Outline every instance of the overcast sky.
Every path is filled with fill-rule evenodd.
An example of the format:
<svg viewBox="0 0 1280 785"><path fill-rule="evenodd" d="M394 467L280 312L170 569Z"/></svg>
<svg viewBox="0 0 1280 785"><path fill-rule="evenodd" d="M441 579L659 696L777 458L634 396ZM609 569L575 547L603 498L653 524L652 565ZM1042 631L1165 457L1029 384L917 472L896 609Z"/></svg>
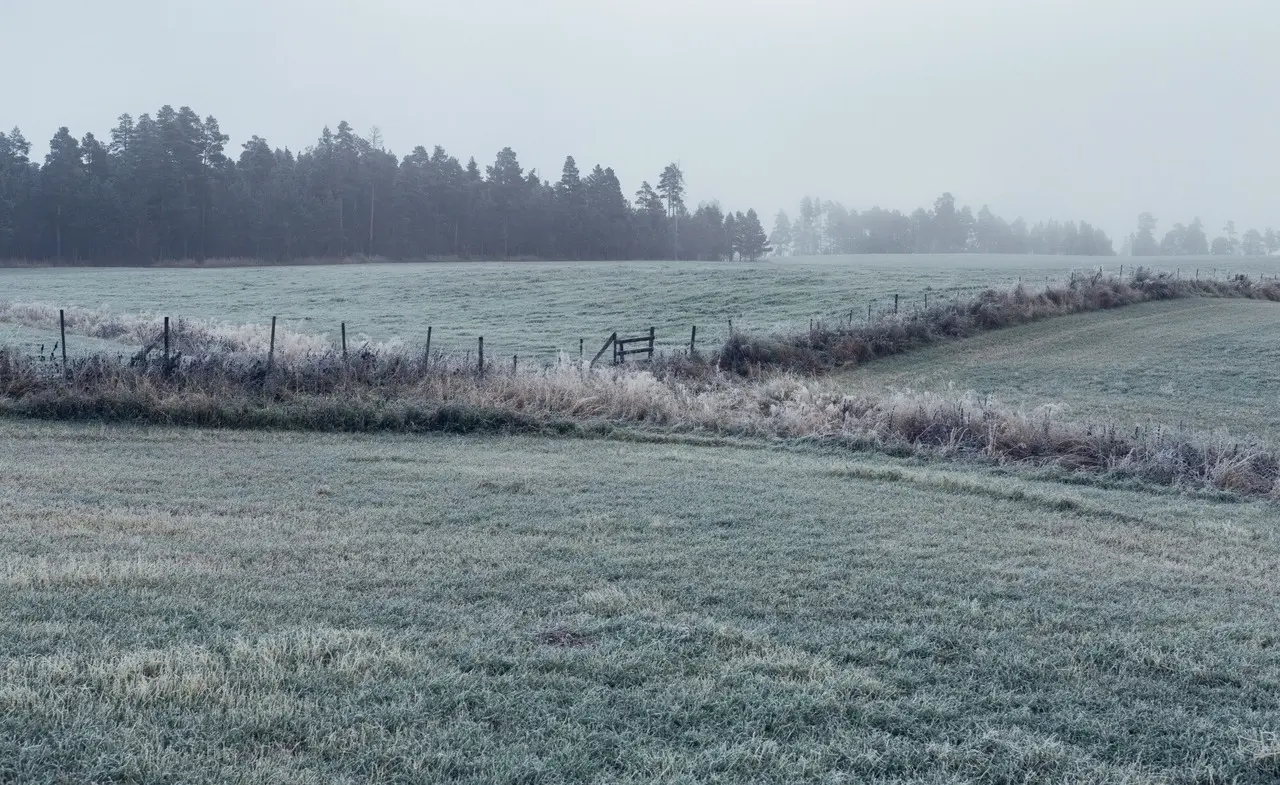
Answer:
<svg viewBox="0 0 1280 785"><path fill-rule="evenodd" d="M167 103L215 115L232 139L231 154L253 133L298 150L344 118L363 134L376 124L394 153L439 143L463 160L473 154L483 166L502 146L513 146L524 165L555 181L567 153L585 170L597 162L615 168L629 196L672 159L682 162L693 202L714 197L731 210L755 206L765 217L811 193L861 210L874 205L909 210L948 190L975 209L984 203L1003 216L1082 218L1104 226L1119 244L1141 210L1152 211L1165 227L1202 215L1212 237L1229 217L1242 227L1280 225L1280 0L642 0L216 0L0 0L0 44L8 68L0 97L0 127L21 126L41 154L57 126L104 136L122 111L141 115Z"/></svg>

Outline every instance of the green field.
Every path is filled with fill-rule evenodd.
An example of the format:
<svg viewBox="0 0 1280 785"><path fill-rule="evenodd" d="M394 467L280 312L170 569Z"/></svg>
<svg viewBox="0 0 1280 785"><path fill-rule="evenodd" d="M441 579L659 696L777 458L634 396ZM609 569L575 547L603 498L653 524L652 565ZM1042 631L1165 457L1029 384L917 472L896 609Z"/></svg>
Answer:
<svg viewBox="0 0 1280 785"><path fill-rule="evenodd" d="M1115 423L1124 428L1158 425L1208 431L1224 429L1236 438L1280 439L1280 305L1266 301L1199 299L1141 304L1120 309L1076 315L988 333L881 360L838 374L840 383L856 388L892 387L934 391L953 387L990 394L1007 404L1025 407L1059 404L1059 417L1084 422Z"/></svg>
<svg viewBox="0 0 1280 785"><path fill-rule="evenodd" d="M787 259L749 264L644 262L395 264L215 269L0 269L0 300L46 303L55 307L109 308L118 314L147 314L264 325L275 315L283 319L282 330L323 335L337 342L339 322L345 321L352 336L365 335L378 342L400 337L413 345L425 341L428 325L433 327L433 345L441 349L470 350L482 334L492 354L549 358L561 350L577 354L580 338L597 347L612 331L637 332L655 325L662 347L684 346L695 323L705 347L724 338L731 319L738 328L763 331L807 325L809 318L833 319L866 313L867 306L889 307L896 292L904 309L922 302L925 291L934 299L968 295L987 287L1008 288L1021 280L1038 287L1047 279L1059 281L1080 270L1132 268L1133 259L964 255L956 256L857 256ZM1227 276L1223 260L1143 259L1143 264L1190 274L1197 264L1205 275ZM1280 273L1280 259L1231 259L1236 270L1253 275ZM56 339L49 329L9 335L32 348Z"/></svg>
<svg viewBox="0 0 1280 785"><path fill-rule="evenodd" d="M975 390L1029 411L1047 405L1060 425L1177 426L1275 442L1280 435L1280 303L1196 297L1057 318L941 344L819 377L718 375L659 378L637 371L526 368L483 377L442 372L418 386L342 389L330 400L300 401L250 385L236 401L141 386L140 401L249 414L295 404L307 423L330 402L372 419L413 403L508 413L507 423L568 420L600 438L502 435L346 434L62 424L0 417L0 782L545 783L1280 783L1280 522L1276 491L1194 492L1136 481L1142 475L993 464L994 433L982 456L891 441L893 426L955 406L895 391ZM206 270L0 270L0 296L10 302L110 307L118 320L165 312L229 323L227 335L278 312L303 339L347 318L353 333L417 342L432 323L436 348L466 348L481 324L490 352L545 356L622 327L656 325L670 348L693 320L768 329L926 286L936 298L1071 270L1073 260L965 257L829 260L748 265L462 264ZM50 310L17 306L0 329L3 344L51 343ZM1039 416L1006 421L1018 450L1042 436ZM123 350L125 345L75 336L72 350ZM58 373L38 380L54 400L71 389ZM130 380L110 408L128 418ZM708 344L724 332L699 325Z"/></svg>
<svg viewBox="0 0 1280 785"><path fill-rule="evenodd" d="M847 453L683 444L497 437L363 437L62 426L0 421L4 554L0 562L0 782L779 782L1275 782L1280 775L1280 537L1274 506L1056 484L988 471L948 469Z"/></svg>

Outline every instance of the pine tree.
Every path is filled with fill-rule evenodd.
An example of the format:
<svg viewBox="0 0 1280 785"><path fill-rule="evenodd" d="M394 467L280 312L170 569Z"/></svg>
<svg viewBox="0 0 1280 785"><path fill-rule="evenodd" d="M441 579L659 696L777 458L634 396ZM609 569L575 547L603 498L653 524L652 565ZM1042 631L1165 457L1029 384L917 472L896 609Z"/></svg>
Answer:
<svg viewBox="0 0 1280 785"><path fill-rule="evenodd" d="M730 212L725 215L723 234L724 232L724 242L723 246L727 251L728 261L735 261L735 255L739 254L741 250L741 238L738 218L734 213ZM743 215L738 212L738 216Z"/></svg>
<svg viewBox="0 0 1280 785"><path fill-rule="evenodd" d="M739 217L737 221L739 238L739 251L742 257L750 261L755 261L768 253L773 249L769 246L767 237L755 209L749 209L744 217Z"/></svg>
<svg viewBox="0 0 1280 785"><path fill-rule="evenodd" d="M779 210L776 216L773 230L768 240L780 254L785 254L790 249L792 242L792 228L790 219L784 210Z"/></svg>
<svg viewBox="0 0 1280 785"><path fill-rule="evenodd" d="M587 223L585 186L573 157L569 155L564 162L561 179L554 187L554 222L557 238L558 255L565 258L581 258L586 245L585 232Z"/></svg>
<svg viewBox="0 0 1280 785"><path fill-rule="evenodd" d="M657 190L666 202L667 213L668 217L677 217L684 206L683 197L685 192L684 177L683 173L675 163L667 165L661 174Z"/></svg>

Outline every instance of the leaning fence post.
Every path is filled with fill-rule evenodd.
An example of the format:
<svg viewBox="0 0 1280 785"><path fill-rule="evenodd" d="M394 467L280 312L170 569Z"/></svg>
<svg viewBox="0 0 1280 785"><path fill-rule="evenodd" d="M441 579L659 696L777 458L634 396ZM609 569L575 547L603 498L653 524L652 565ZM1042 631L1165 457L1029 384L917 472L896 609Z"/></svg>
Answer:
<svg viewBox="0 0 1280 785"><path fill-rule="evenodd" d="M617 338L617 332L613 332L609 337L589 365L592 366L597 362L610 347L613 346Z"/></svg>
<svg viewBox="0 0 1280 785"><path fill-rule="evenodd" d="M272 319L270 337L268 361L267 365L268 373L273 368L274 349L276 334L276 327L277 317L273 315Z"/></svg>
<svg viewBox="0 0 1280 785"><path fill-rule="evenodd" d="M61 308L59 312L60 332L60 340L62 363L64 375L67 373L67 353L66 344L65 321L65 311Z"/></svg>
<svg viewBox="0 0 1280 785"><path fill-rule="evenodd" d="M478 340L478 372L482 377L484 370L484 349L483 338L481 335Z"/></svg>

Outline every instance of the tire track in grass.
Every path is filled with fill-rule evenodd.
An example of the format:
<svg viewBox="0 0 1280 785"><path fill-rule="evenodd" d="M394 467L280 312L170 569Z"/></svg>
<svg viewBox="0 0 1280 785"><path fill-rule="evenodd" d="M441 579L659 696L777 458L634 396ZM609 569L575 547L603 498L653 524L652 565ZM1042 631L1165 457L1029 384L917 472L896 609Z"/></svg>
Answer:
<svg viewBox="0 0 1280 785"><path fill-rule="evenodd" d="M1008 502L1043 511L1075 514L1079 516L1128 523L1152 523L1147 518L1131 515L1114 510L1089 504L1074 498L1035 492L1021 488L1007 489L968 480L945 476L932 477L895 468L867 467L854 465L830 470L828 474L833 477L881 482L902 482L919 487L944 491L950 493L977 496Z"/></svg>

